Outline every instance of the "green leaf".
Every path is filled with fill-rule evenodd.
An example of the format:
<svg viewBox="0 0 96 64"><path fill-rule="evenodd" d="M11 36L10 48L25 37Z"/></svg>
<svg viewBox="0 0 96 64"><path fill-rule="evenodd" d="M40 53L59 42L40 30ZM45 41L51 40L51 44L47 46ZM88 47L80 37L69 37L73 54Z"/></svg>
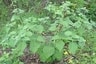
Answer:
<svg viewBox="0 0 96 64"><path fill-rule="evenodd" d="M40 33L42 33L44 31L44 27L41 25L36 26L39 27L37 29L39 30L36 30Z"/></svg>
<svg viewBox="0 0 96 64"><path fill-rule="evenodd" d="M63 16L62 15L62 10L57 10L56 9L55 14Z"/></svg>
<svg viewBox="0 0 96 64"><path fill-rule="evenodd" d="M19 61L19 64L24 64L24 63Z"/></svg>
<svg viewBox="0 0 96 64"><path fill-rule="evenodd" d="M28 31L26 32L26 36L31 37L33 35L32 32Z"/></svg>
<svg viewBox="0 0 96 64"><path fill-rule="evenodd" d="M85 42L78 42L79 45L82 49L85 45Z"/></svg>
<svg viewBox="0 0 96 64"><path fill-rule="evenodd" d="M50 32L51 31L55 31L57 29L56 24L51 24L51 27L49 27Z"/></svg>
<svg viewBox="0 0 96 64"><path fill-rule="evenodd" d="M59 50L60 53L63 49L64 47L64 42L60 40L58 42L57 40L54 44L54 46L55 46L57 50Z"/></svg>
<svg viewBox="0 0 96 64"><path fill-rule="evenodd" d="M92 29L92 24L90 22L86 21L84 22L83 23L85 28L90 29L88 30Z"/></svg>
<svg viewBox="0 0 96 64"><path fill-rule="evenodd" d="M77 28L81 27L81 23L79 19L78 21L73 24L73 26Z"/></svg>
<svg viewBox="0 0 96 64"><path fill-rule="evenodd" d="M96 57L94 58L93 59L94 63L96 63Z"/></svg>
<svg viewBox="0 0 96 64"><path fill-rule="evenodd" d="M14 9L12 13L16 13L21 14L19 13L24 13L24 10L22 10L18 8Z"/></svg>
<svg viewBox="0 0 96 64"><path fill-rule="evenodd" d="M54 56L57 60L61 60L63 56L62 52L63 54L63 52L56 51L54 55Z"/></svg>
<svg viewBox="0 0 96 64"><path fill-rule="evenodd" d="M17 15L13 15L11 19L11 21L18 20L20 20L20 17Z"/></svg>
<svg viewBox="0 0 96 64"><path fill-rule="evenodd" d="M37 40L41 42L45 42L44 37L43 36L39 36L38 35Z"/></svg>
<svg viewBox="0 0 96 64"><path fill-rule="evenodd" d="M74 34L72 37L75 39L79 39L81 37L79 36Z"/></svg>
<svg viewBox="0 0 96 64"><path fill-rule="evenodd" d="M43 52L46 57L47 58L48 58L53 55L55 51L54 47L50 46L44 46L43 51Z"/></svg>
<svg viewBox="0 0 96 64"><path fill-rule="evenodd" d="M42 53L44 52L38 54L40 54L40 59L42 62L46 62L48 58L46 58L44 54Z"/></svg>
<svg viewBox="0 0 96 64"><path fill-rule="evenodd" d="M36 53L40 47L41 45L42 44L38 42L33 40L30 44L30 50L32 53Z"/></svg>
<svg viewBox="0 0 96 64"><path fill-rule="evenodd" d="M63 34L65 34L65 36L72 36L72 32L71 31L67 31Z"/></svg>
<svg viewBox="0 0 96 64"><path fill-rule="evenodd" d="M52 40L56 40L60 39L59 35L54 35L52 38Z"/></svg>
<svg viewBox="0 0 96 64"><path fill-rule="evenodd" d="M20 42L16 45L18 46L13 50L13 54L17 56L18 56L22 55L24 50L26 47L26 43L24 42Z"/></svg>
<svg viewBox="0 0 96 64"><path fill-rule="evenodd" d="M86 40L84 38L80 37L79 40L79 42L78 43L81 48L83 48L85 45Z"/></svg>
<svg viewBox="0 0 96 64"><path fill-rule="evenodd" d="M55 50L54 47L50 46L44 46L43 51L41 55L42 62L43 61L45 61L54 54Z"/></svg>
<svg viewBox="0 0 96 64"><path fill-rule="evenodd" d="M72 42L73 43L69 43L69 47L68 45L69 51L70 53L75 54L78 48L78 45L77 44Z"/></svg>
<svg viewBox="0 0 96 64"><path fill-rule="evenodd" d="M32 31L37 31L35 32L42 33L44 31L44 27L41 25L34 25L31 27Z"/></svg>
<svg viewBox="0 0 96 64"><path fill-rule="evenodd" d="M69 17L66 18L62 19L64 18L60 18L59 22L60 21L59 23L63 25L65 28L65 29L71 27L69 26L73 24L73 23L69 18Z"/></svg>
<svg viewBox="0 0 96 64"><path fill-rule="evenodd" d="M15 47L16 45L15 39L14 38L10 38L9 42L8 40L8 45L12 47Z"/></svg>

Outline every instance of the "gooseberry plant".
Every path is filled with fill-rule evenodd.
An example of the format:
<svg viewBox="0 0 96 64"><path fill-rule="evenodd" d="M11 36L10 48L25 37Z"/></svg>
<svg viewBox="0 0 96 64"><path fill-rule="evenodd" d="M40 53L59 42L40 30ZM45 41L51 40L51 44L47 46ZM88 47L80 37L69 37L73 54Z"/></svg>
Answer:
<svg viewBox="0 0 96 64"><path fill-rule="evenodd" d="M64 56L64 51L66 50L71 54L76 54L78 50L82 49L85 45L86 40L83 37L84 33L88 33L86 32L89 31L93 28L91 23L90 23L86 17L81 11L83 9L75 9L77 10L72 9L74 4L73 4L69 2L65 2L61 4L63 5L58 5L50 3L49 4L48 6L44 8L47 13L46 12L46 16L42 17L38 17L34 16L31 12L26 12L23 10L16 8L18 9L13 10L13 15L9 23L5 25L7 26L5 27L4 28L6 33L4 38L2 40L0 44L6 48L7 47L11 47L12 49L13 50L9 52L11 53L4 53L4 54L0 60L0 62L3 61L6 63L13 64L21 64L23 63L19 61L19 56L23 55L24 53L25 48L27 47L27 43L31 44L30 45L29 47L30 53L35 54L35 53L38 54L41 62L53 62L55 60L61 60ZM7 58L11 58L5 61L3 60ZM64 47L67 46L67 48Z"/></svg>

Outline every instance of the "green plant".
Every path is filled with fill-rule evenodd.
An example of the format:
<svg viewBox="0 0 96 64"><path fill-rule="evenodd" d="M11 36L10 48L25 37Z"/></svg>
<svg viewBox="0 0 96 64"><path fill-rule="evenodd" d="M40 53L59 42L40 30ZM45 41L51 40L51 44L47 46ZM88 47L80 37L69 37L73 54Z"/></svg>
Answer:
<svg viewBox="0 0 96 64"><path fill-rule="evenodd" d="M73 3L74 3L76 8L80 8L84 7L85 4L85 0L67 0L69 1Z"/></svg>
<svg viewBox="0 0 96 64"><path fill-rule="evenodd" d="M87 7L89 11L88 14L89 19L94 20L92 21L96 21L96 11L95 13L96 9L96 3L95 5L96 1L96 0L92 0L88 2L86 3L88 3Z"/></svg>
<svg viewBox="0 0 96 64"><path fill-rule="evenodd" d="M27 45L27 42L30 43L30 47L29 48L32 54L37 53L39 56L41 61L44 62L53 62L55 60L60 60L64 57L63 52L66 50L68 50L69 53L73 55L79 52L76 52L85 46L85 44L86 40L83 37L84 33L88 33L87 32L92 30L93 28L92 24L90 23L86 17L81 11L81 9L75 9L77 10L72 9L73 4L69 2L65 2L58 6L58 5L50 3L46 8L45 6L45 11L47 11L46 16L44 17L37 17L33 15L32 16L32 12L28 12L28 13L23 10L22 10L18 8L12 11L14 13L10 21L6 26L5 29L6 33L4 38L1 42L0 44L6 48L6 46L8 47L12 47L11 55L6 58L11 58L11 62L15 64L14 61L18 60L17 63L19 64L19 59L18 59L23 53L23 52ZM64 47L67 46L67 49ZM13 58L13 62L12 61Z"/></svg>

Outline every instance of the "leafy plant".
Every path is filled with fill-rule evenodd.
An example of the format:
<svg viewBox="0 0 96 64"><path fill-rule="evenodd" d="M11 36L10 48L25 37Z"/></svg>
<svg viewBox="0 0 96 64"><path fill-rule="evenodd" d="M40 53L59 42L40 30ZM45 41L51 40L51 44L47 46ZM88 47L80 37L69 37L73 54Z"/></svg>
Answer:
<svg viewBox="0 0 96 64"><path fill-rule="evenodd" d="M96 21L96 12L95 14L96 8L96 3L95 5L96 1L96 0L92 0L87 2L88 3L87 7L89 11L88 14L89 19L94 20L92 21Z"/></svg>
<svg viewBox="0 0 96 64"><path fill-rule="evenodd" d="M18 57L22 55L25 48L26 48L27 44L27 42L30 43L30 47L29 48L32 54L38 53L37 54L39 55L41 62L53 62L55 60L60 60L64 57L63 53L66 48L64 47L67 46L68 46L67 49L69 53L73 55L77 53L77 51L84 47L86 41L83 36L85 32L86 33L88 32L86 31L91 31L93 28L92 24L90 23L86 17L81 11L83 9L78 9L74 10L72 7L74 4L71 3L67 1L65 2L63 2L62 5L58 5L50 3L44 10L47 11L46 16L42 17L37 17L33 15L32 16L32 12L28 12L28 13L23 10L18 8L12 11L14 13L10 21L6 26L5 29L6 33L4 38L0 44L1 44L6 47L7 46L12 48L11 56L8 57L11 58L11 63L13 58L14 62L17 58L18 61L17 62L19 64L18 62L19 62Z"/></svg>
<svg viewBox="0 0 96 64"><path fill-rule="evenodd" d="M77 7L81 8L84 7L85 3L85 0L67 0L75 4L75 7L79 8Z"/></svg>

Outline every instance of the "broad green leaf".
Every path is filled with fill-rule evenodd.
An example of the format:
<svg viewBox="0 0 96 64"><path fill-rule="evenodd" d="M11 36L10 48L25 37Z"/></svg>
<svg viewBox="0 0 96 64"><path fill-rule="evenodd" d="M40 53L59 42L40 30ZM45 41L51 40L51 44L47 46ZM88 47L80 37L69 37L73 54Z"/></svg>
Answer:
<svg viewBox="0 0 96 64"><path fill-rule="evenodd" d="M10 35L12 35L16 34L16 31L12 31L11 33L10 31Z"/></svg>
<svg viewBox="0 0 96 64"><path fill-rule="evenodd" d="M60 53L63 49L64 47L64 42L60 40L59 41L55 41L54 46L55 46L57 50L59 50Z"/></svg>
<svg viewBox="0 0 96 64"><path fill-rule="evenodd" d="M29 37L33 35L32 32L28 31L24 34L27 34L25 35Z"/></svg>
<svg viewBox="0 0 96 64"><path fill-rule="evenodd" d="M49 46L44 46L43 50L43 54L46 60L53 55L55 51L54 47L47 45Z"/></svg>
<svg viewBox="0 0 96 64"><path fill-rule="evenodd" d="M31 40L30 37L25 37L21 40L26 41L30 41Z"/></svg>
<svg viewBox="0 0 96 64"><path fill-rule="evenodd" d="M19 61L19 64L24 64L24 63Z"/></svg>
<svg viewBox="0 0 96 64"><path fill-rule="evenodd" d="M14 53L17 57L18 56L22 55L24 50L26 47L26 43L24 42L20 42L16 45L18 46L13 50L13 55Z"/></svg>
<svg viewBox="0 0 96 64"><path fill-rule="evenodd" d="M80 20L76 22L72 25L77 28L81 27L81 23Z"/></svg>
<svg viewBox="0 0 96 64"><path fill-rule="evenodd" d="M37 39L37 41L44 42L45 42L44 37L42 36L38 36Z"/></svg>
<svg viewBox="0 0 96 64"><path fill-rule="evenodd" d="M85 42L78 42L79 45L82 49L85 45Z"/></svg>
<svg viewBox="0 0 96 64"><path fill-rule="evenodd" d="M91 25L96 28L96 22L90 21Z"/></svg>
<svg viewBox="0 0 96 64"><path fill-rule="evenodd" d="M93 59L94 63L96 63L96 57L94 58Z"/></svg>
<svg viewBox="0 0 96 64"><path fill-rule="evenodd" d="M8 39L8 45L12 47L15 47L17 42L15 42L15 39L11 37L9 41Z"/></svg>
<svg viewBox="0 0 96 64"><path fill-rule="evenodd" d="M10 36L8 40L8 45L12 47L15 47L17 43L18 43L21 38L19 36L15 36L11 35Z"/></svg>
<svg viewBox="0 0 96 64"><path fill-rule="evenodd" d="M42 33L44 31L44 27L41 25L34 25L31 27L32 31L37 31L35 32Z"/></svg>
<svg viewBox="0 0 96 64"><path fill-rule="evenodd" d="M52 24L50 28L49 26L49 30L51 31L55 31L57 29L56 24Z"/></svg>
<svg viewBox="0 0 96 64"><path fill-rule="evenodd" d="M16 13L21 14L19 13L24 13L24 10L22 10L18 8L14 9L12 13Z"/></svg>
<svg viewBox="0 0 96 64"><path fill-rule="evenodd" d="M11 19L11 21L18 20L20 20L20 17L17 15L13 15Z"/></svg>
<svg viewBox="0 0 96 64"><path fill-rule="evenodd" d="M36 53L40 47L41 45L42 44L38 42L33 40L30 44L30 50L32 53Z"/></svg>
<svg viewBox="0 0 96 64"><path fill-rule="evenodd" d="M72 36L73 33L71 31L67 31L63 34L65 34L65 36Z"/></svg>
<svg viewBox="0 0 96 64"><path fill-rule="evenodd" d="M56 9L55 14L63 16L62 15L62 10L57 10Z"/></svg>
<svg viewBox="0 0 96 64"><path fill-rule="evenodd" d="M83 22L85 28L90 29L88 30L92 29L92 24L87 21Z"/></svg>
<svg viewBox="0 0 96 64"><path fill-rule="evenodd" d="M78 31L78 33L80 36L84 36L83 35L85 31L85 28L82 26L78 28L76 32Z"/></svg>
<svg viewBox="0 0 96 64"><path fill-rule="evenodd" d="M81 48L83 48L85 45L86 40L84 38L80 37L79 40L79 42L78 43Z"/></svg>
<svg viewBox="0 0 96 64"><path fill-rule="evenodd" d="M46 62L48 58L46 58L43 52L38 54L40 54L40 59L42 62Z"/></svg>
<svg viewBox="0 0 96 64"><path fill-rule="evenodd" d="M56 40L60 39L59 35L54 35L52 38L52 40Z"/></svg>
<svg viewBox="0 0 96 64"><path fill-rule="evenodd" d="M80 40L80 36L74 34L72 37L73 38L78 40L79 38Z"/></svg>
<svg viewBox="0 0 96 64"><path fill-rule="evenodd" d="M69 48L69 51L71 54L75 54L78 48L78 45L77 44L72 42L72 44L70 41L68 48Z"/></svg>
<svg viewBox="0 0 96 64"><path fill-rule="evenodd" d="M36 30L40 33L42 33L44 31L44 27L41 25L36 26L39 27L37 29L39 30Z"/></svg>
<svg viewBox="0 0 96 64"><path fill-rule="evenodd" d="M33 34L31 38L29 39L33 40L37 40L38 36L37 34Z"/></svg>
<svg viewBox="0 0 96 64"><path fill-rule="evenodd" d="M57 60L61 60L63 56L62 52L63 54L63 52L56 51L54 55L54 56Z"/></svg>
<svg viewBox="0 0 96 64"><path fill-rule="evenodd" d="M64 29L71 27L69 26L73 24L71 20L67 17L67 18L62 19L61 17L59 21L60 21L60 25L61 24L66 28Z"/></svg>

